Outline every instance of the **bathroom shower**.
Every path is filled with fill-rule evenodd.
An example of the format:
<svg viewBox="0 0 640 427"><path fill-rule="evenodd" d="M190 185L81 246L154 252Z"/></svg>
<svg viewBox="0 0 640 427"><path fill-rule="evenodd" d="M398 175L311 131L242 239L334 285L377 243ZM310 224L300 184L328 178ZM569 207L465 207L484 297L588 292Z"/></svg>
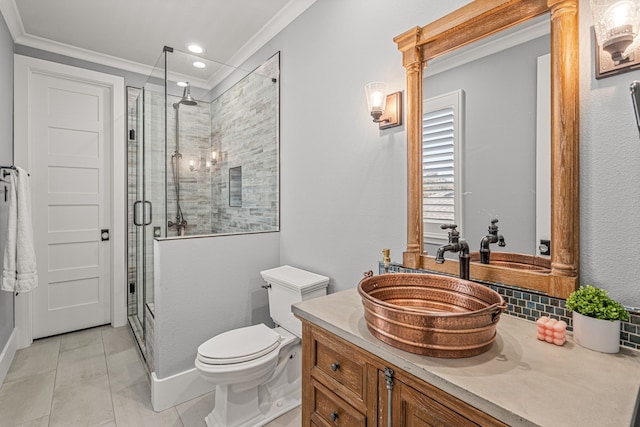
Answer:
<svg viewBox="0 0 640 427"><path fill-rule="evenodd" d="M257 69L245 71L166 47L143 88L127 88L128 134L128 232L127 277L129 322L149 366L153 366L153 330L156 291L154 265L156 243L175 238L184 240L185 248L190 248L188 238L279 230L279 146L278 141L279 55L275 55ZM235 73L216 85L214 76L225 71ZM195 68L195 60L205 64L207 68Z"/></svg>
<svg viewBox="0 0 640 427"><path fill-rule="evenodd" d="M192 96L190 92L190 85L187 81L182 97L179 102L172 104L175 111L175 150L171 157L171 164L173 180L173 184L176 198L176 212L175 221L168 221L168 227L171 228L175 227L178 236L184 236L187 223L182 212L180 196L180 165L182 157L180 150L179 125L179 113L180 105L191 106L196 106L197 102Z"/></svg>

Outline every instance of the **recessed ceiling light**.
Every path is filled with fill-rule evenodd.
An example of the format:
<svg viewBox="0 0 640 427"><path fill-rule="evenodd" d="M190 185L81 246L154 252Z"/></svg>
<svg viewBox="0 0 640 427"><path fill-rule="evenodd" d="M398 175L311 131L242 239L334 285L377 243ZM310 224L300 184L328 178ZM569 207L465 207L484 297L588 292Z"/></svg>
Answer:
<svg viewBox="0 0 640 427"><path fill-rule="evenodd" d="M197 68L201 68L201 69L206 67L206 64L202 62L198 61L194 62L193 61L193 66Z"/></svg>
<svg viewBox="0 0 640 427"><path fill-rule="evenodd" d="M204 49L198 45L194 44L188 44L187 47L188 50L193 53L199 54L204 52Z"/></svg>
<svg viewBox="0 0 640 427"><path fill-rule="evenodd" d="M177 82L177 86L181 87L185 87L189 84L187 82L181 81L179 82Z"/></svg>

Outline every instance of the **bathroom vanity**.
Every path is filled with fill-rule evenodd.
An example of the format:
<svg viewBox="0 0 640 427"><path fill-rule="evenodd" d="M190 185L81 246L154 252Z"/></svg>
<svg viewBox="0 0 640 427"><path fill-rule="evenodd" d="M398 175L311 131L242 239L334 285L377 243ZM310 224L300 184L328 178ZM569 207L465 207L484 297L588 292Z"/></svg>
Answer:
<svg viewBox="0 0 640 427"><path fill-rule="evenodd" d="M498 325L496 341L488 352L474 357L458 359L445 359L422 356L396 349L378 340L368 331L363 315L362 304L356 288L295 304L292 311L303 322L303 393L302 417L304 426L388 426L390 416L393 426L426 425L540 426L634 426L640 388L640 353L625 349L614 355L594 352L575 345L571 338L561 347L536 340L536 324L503 314Z"/></svg>

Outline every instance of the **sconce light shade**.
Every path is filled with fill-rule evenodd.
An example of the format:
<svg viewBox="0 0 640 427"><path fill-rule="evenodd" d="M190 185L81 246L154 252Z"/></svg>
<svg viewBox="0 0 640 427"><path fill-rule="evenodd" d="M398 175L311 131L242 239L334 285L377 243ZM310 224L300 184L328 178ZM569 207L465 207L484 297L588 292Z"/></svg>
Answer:
<svg viewBox="0 0 640 427"><path fill-rule="evenodd" d="M378 123L380 129L384 129L401 125L402 123L402 101L401 92L396 92L391 94L387 94L388 86L385 82L371 82L366 84L364 88L367 102L368 110L373 119L373 123Z"/></svg>
<svg viewBox="0 0 640 427"><path fill-rule="evenodd" d="M594 24L594 29L596 40L596 78L604 77L633 69L640 57L635 53L636 48L629 49L637 36L640 23L640 0L590 0Z"/></svg>
<svg viewBox="0 0 640 427"><path fill-rule="evenodd" d="M383 82L370 82L364 86L369 111L375 122L378 122L385 109L386 103L386 97L388 89L388 85Z"/></svg>

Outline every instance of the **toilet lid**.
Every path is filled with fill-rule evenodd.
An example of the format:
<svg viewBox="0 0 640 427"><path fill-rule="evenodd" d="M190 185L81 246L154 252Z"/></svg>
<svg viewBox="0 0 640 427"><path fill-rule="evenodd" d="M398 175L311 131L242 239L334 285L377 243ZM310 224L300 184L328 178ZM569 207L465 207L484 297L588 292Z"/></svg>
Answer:
<svg viewBox="0 0 640 427"><path fill-rule="evenodd" d="M281 336L263 324L240 328L225 332L214 337L199 346L198 351L198 357L201 362L209 364L230 364L243 362L259 358L273 351L279 346Z"/></svg>

